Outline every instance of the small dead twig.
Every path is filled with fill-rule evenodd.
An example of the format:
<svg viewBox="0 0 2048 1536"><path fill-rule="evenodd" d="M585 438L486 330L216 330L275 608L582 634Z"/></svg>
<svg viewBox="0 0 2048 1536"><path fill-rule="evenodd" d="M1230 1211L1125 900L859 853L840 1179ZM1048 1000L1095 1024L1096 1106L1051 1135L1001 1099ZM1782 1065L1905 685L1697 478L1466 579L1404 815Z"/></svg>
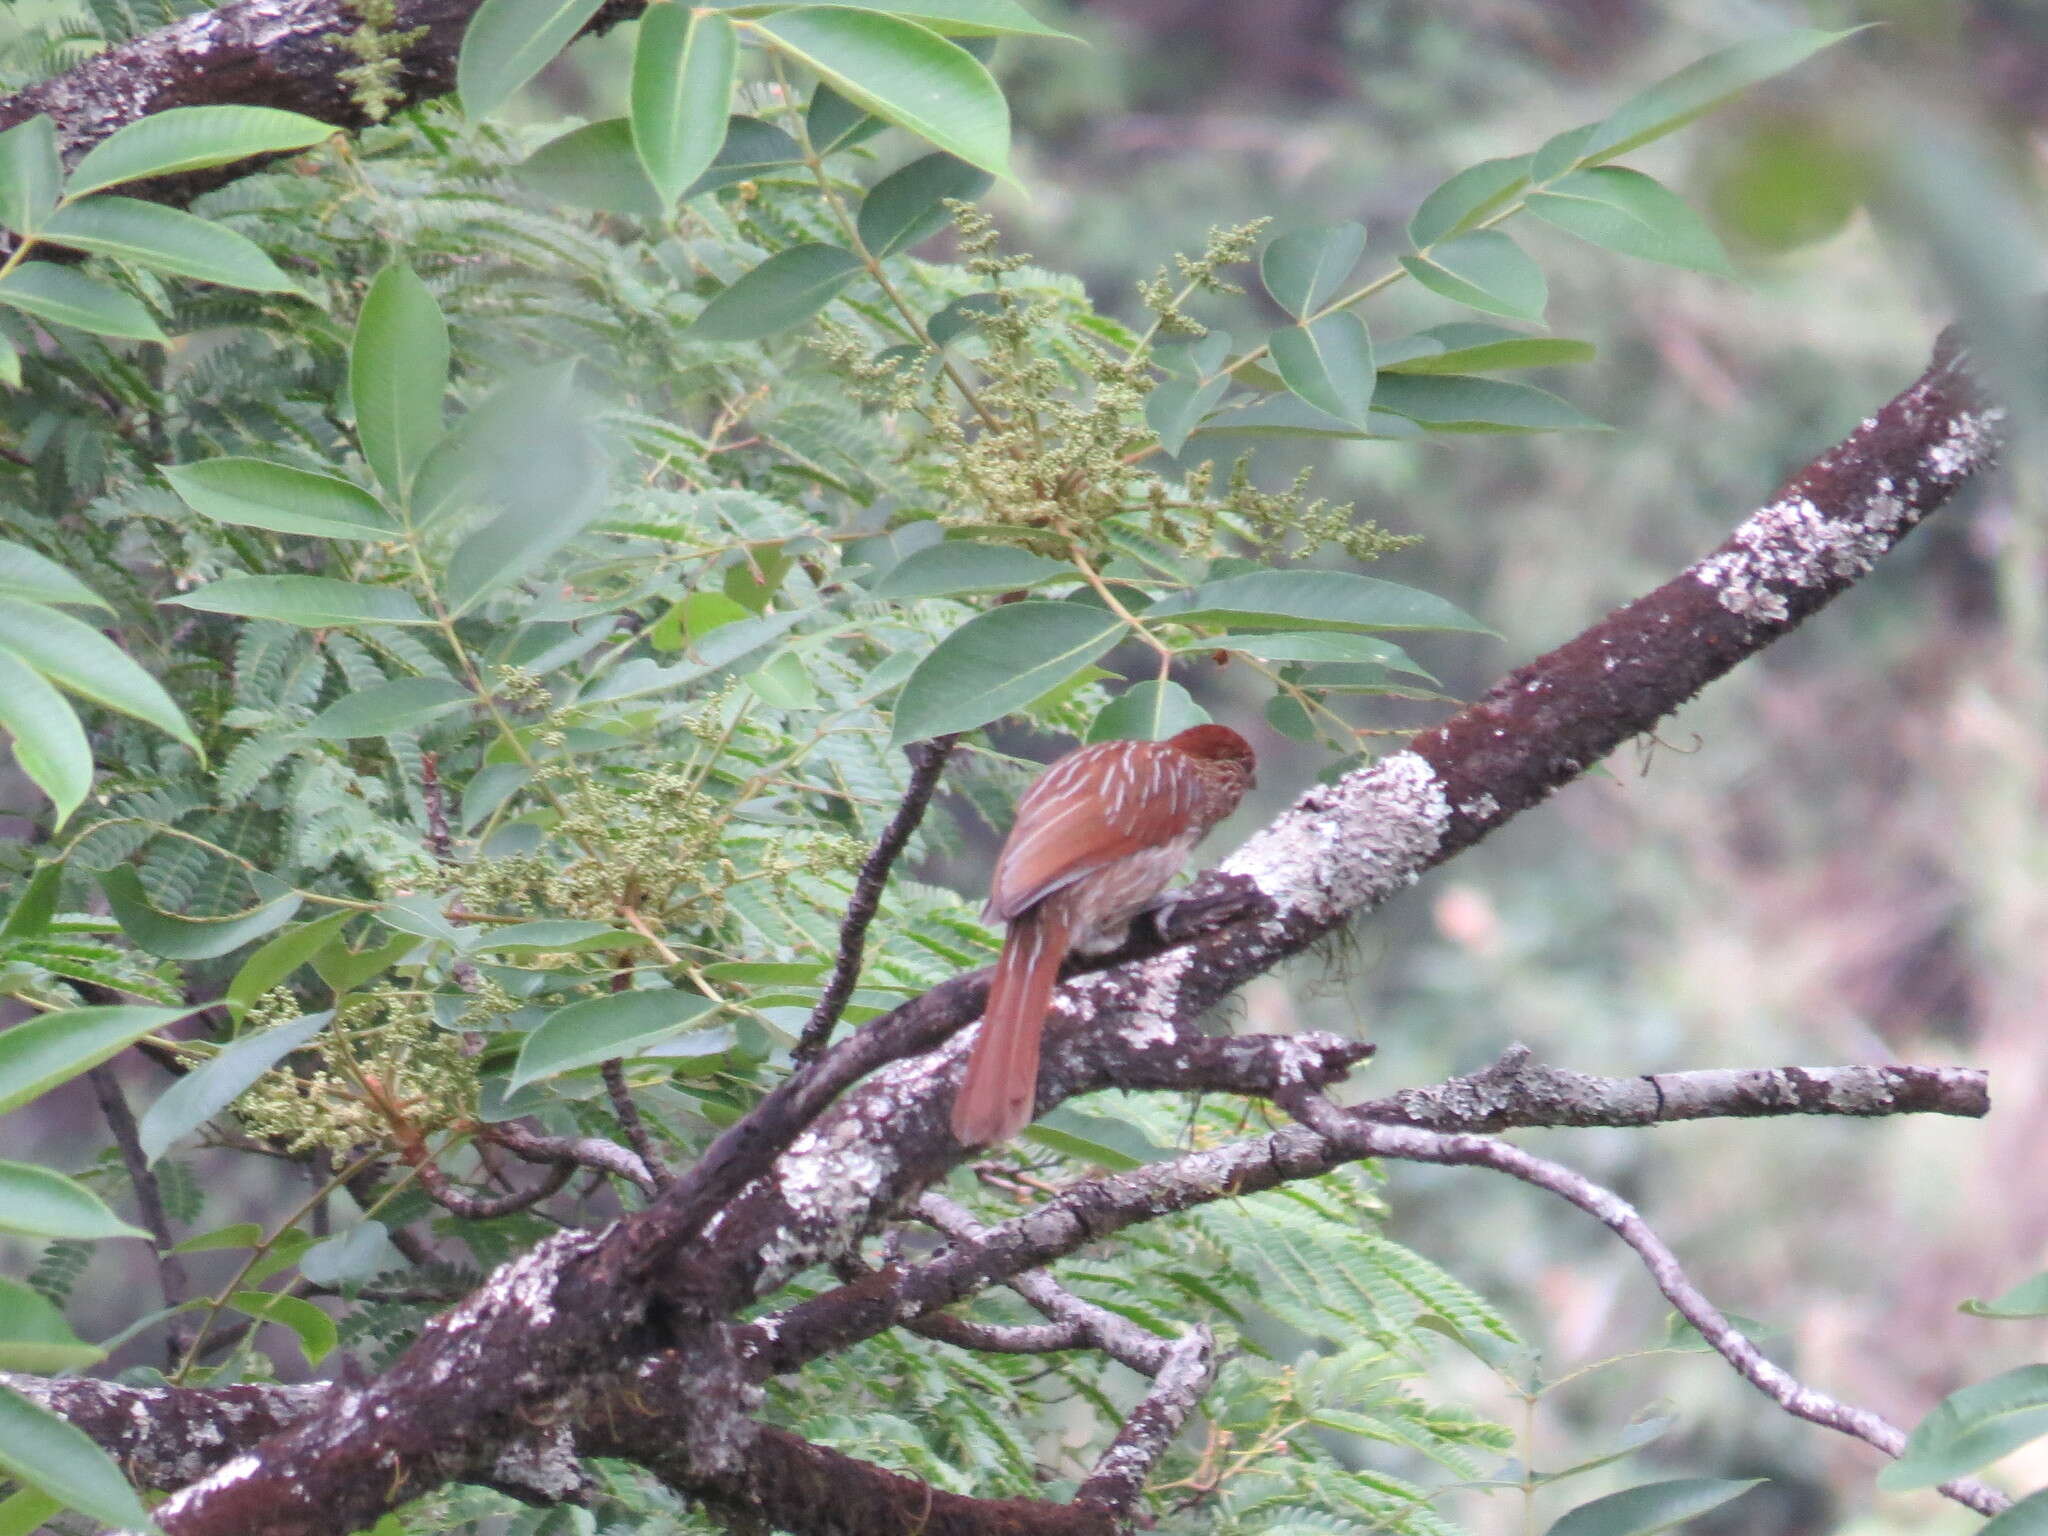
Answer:
<svg viewBox="0 0 2048 1536"><path fill-rule="evenodd" d="M949 734L910 744L905 750L912 764L911 778L899 807L861 866L841 928L838 950L831 976L803 1029L792 1055L796 1063L808 1062L822 1050L843 1013L860 973L867 930L875 915L891 869L924 816L959 734Z"/></svg>

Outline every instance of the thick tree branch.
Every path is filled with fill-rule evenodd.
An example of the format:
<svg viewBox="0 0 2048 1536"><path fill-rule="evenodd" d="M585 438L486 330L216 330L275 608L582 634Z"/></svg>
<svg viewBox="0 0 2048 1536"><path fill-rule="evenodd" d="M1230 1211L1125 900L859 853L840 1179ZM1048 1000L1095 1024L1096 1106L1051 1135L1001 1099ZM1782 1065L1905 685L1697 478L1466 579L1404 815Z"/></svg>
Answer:
<svg viewBox="0 0 2048 1536"><path fill-rule="evenodd" d="M1313 1156L1297 1126L1151 1166L1114 1179L1076 1185L1004 1227L947 1226L957 1246L924 1265L877 1272L736 1331L740 1352L757 1376L783 1374L894 1326L906 1325L994 1284L1010 1284L1033 1301L1028 1271L1150 1216L1325 1173L1349 1158ZM1405 1122L1424 1116L1437 1132L1556 1127L1639 1127L1704 1118L1747 1118L1809 1114L1940 1113L1975 1118L1989 1112L1984 1074L1963 1069L1851 1067L1662 1074L1674 1101L1669 1113L1645 1115L1646 1078L1596 1078L1531 1063L1520 1047L1483 1072L1365 1103L1344 1112L1360 1122ZM1845 1084L1875 1085L1908 1073L1942 1077L1941 1091L1901 1097L1890 1111L1874 1108L1869 1094L1844 1088ZM1757 1091L1789 1075L1824 1087L1821 1099ZM944 1210L928 1192L919 1201L919 1213Z"/></svg>
<svg viewBox="0 0 2048 1536"><path fill-rule="evenodd" d="M542 1473L584 1455L628 1456L690 1493L807 1533L893 1532L909 1509L929 1512L935 1529L962 1533L1106 1531L1131 1508L1149 1469L1198 1402L1213 1366L1204 1336L1169 1343L1063 1290L1036 1267L1163 1212L1241 1196L1370 1156L1493 1168L1560 1195L1602 1220L1635 1249L1670 1302L1748 1379L1789 1412L1897 1455L1905 1435L1881 1418L1807 1387L1765 1359L1689 1282L1672 1253L1625 1202L1570 1170L1489 1137L1385 1123L1389 1105L1427 1105L1439 1124L1458 1124L1459 1103L1474 1124L1636 1126L1709 1116L1876 1113L1866 1091L1909 1068L1796 1069L1796 1081L1820 1085L1819 1096L1758 1093L1785 1074L1759 1071L1665 1074L1674 1102L1664 1115L1645 1117L1642 1079L1599 1079L1530 1064L1519 1050L1480 1074L1341 1111L1311 1092L1292 1096L1305 1125L1072 1188L1015 1221L987 1228L945 1198L927 1193L917 1208L954 1240L954 1247L923 1267L890 1266L760 1324L729 1330L717 1369L660 1352L624 1381L589 1388L574 1446L534 1439L530 1425L496 1448L487 1482L540 1503L571 1497L580 1485L548 1482ZM1157 1379L1071 1506L961 1498L750 1423L747 1380L789 1369L892 1325L938 1320L935 1309L997 1283L1010 1283L1070 1338L1058 1347L1092 1346ZM137 1480L154 1487L179 1487L331 1402L327 1388L130 1389L104 1383L5 1378L137 1464ZM1895 1099L1891 1111L1983 1114L1982 1075L1954 1071L1942 1090ZM2002 1507L2001 1495L1965 1479L1942 1490L1984 1514ZM802 1522L791 1517L791 1501L830 1488L830 1511ZM719 1401L723 1437L702 1433L707 1395Z"/></svg>
<svg viewBox="0 0 2048 1536"><path fill-rule="evenodd" d="M1527 1046L1515 1045L1483 1071L1428 1087L1405 1090L1353 1107L1364 1118L1443 1131L1489 1132L1515 1127L1611 1127L1644 1126L1701 1118L1775 1117L1790 1114L1885 1116L1902 1113L1938 1113L1980 1118L1990 1108L1985 1073L1968 1069L1902 1065L1710 1070L1613 1078L1583 1074L1534 1062Z"/></svg>
<svg viewBox="0 0 2048 1536"><path fill-rule="evenodd" d="M1984 404L1953 345L1944 342L1927 374L1799 476L1711 556L1509 679L1403 752L1310 792L1223 866L1240 880L1199 882L1195 896L1225 894L1245 912L1176 949L1063 987L1051 1027L1040 1105L1117 1079L1087 1061L1166 1062L1189 1041L1185 1026L1246 979L1279 963L1536 802L1843 591L1920 519L1995 460L2002 413ZM958 1080L961 1048L894 1065L840 1100L848 1084L974 1018L985 982L976 976L948 983L845 1040L779 1086L643 1212L597 1234L563 1234L498 1271L369 1388L338 1398L265 1444L261 1455L180 1492L159 1513L170 1536L307 1536L351 1530L448 1479L477 1476L527 1424L575 1415L607 1373L670 1342L699 1347L740 1307L812 1264L840 1256L964 1155L945 1129L943 1106ZM1314 1133L1296 1129L1069 1192L1005 1229L1000 1253L941 1259L891 1279L896 1293L874 1299L888 1327L1152 1214L1322 1171L1331 1152ZM1126 1184L1149 1191L1143 1213L1120 1202Z"/></svg>
<svg viewBox="0 0 2048 1536"><path fill-rule="evenodd" d="M42 113L52 117L68 162L125 125L174 107L234 104L293 110L350 131L370 124L351 92L346 71L360 62L346 42L365 25L347 0L241 0L192 16L94 56L62 74L0 100L0 129ZM390 33L425 29L404 51L398 108L451 92L461 39L481 0L399 0ZM245 163L161 179L126 191L176 205L248 173L254 163ZM587 29L602 30L640 12L640 0L607 0Z"/></svg>

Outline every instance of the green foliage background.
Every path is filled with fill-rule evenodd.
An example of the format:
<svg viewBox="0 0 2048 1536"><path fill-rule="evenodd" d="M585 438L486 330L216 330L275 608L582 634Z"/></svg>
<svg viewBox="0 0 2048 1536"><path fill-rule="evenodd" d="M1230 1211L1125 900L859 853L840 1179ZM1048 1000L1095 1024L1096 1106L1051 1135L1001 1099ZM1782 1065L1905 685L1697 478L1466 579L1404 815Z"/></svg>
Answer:
<svg viewBox="0 0 2048 1536"><path fill-rule="evenodd" d="M289 1194L223 1147L242 1132L346 1166L370 1149L528 1110L556 1129L612 1135L588 1041L625 1055L639 1100L679 1159L758 1095L814 998L850 875L901 786L897 741L1027 712L979 741L885 906L853 1021L992 952L963 891L1042 739L1265 717L1263 782L1280 795L1666 575L1920 365L1933 317L2009 304L1993 255L2031 237L1966 94L1924 143L1890 138L1880 104L1908 78L1932 95L1956 44L1903 27L1639 160L1715 211L1739 284L1707 229L1672 214L1653 269L1533 226L1552 331L1597 345L1597 366L1547 372L1543 426L1614 422L1620 432L1429 438L1393 339L1472 320L1426 272L1372 301L1379 410L1334 372L1239 378L1324 408L1146 469L1221 363L1290 324L1241 261L1273 233L1364 219L1372 275L1444 176L1607 113L1638 84L1755 29L1739 18L1640 19L1633 46L1581 72L1471 21L1354 6L1321 66L1348 94L1324 106L1187 87L1089 13L1052 17L1100 45L1007 44L995 58L1026 130L988 226L936 205L985 187L956 163L913 182L912 222L858 221L875 254L938 231L928 262L888 253L886 291L830 261L777 287L759 274L851 237L837 216L928 146L845 133L824 177L739 152L672 223L632 153L657 121L691 135L635 96L626 36L597 40L489 123L433 106L213 194L196 211L256 244L316 300L168 281L144 264L89 269L179 341L140 348L3 314L24 372L0 419L17 451L8 534L86 580L195 729L203 760L135 709L88 714L100 777L76 816L17 844L7 989L46 1008L111 990L173 1009L227 995L206 1031L246 1039L328 1009L320 1060L265 1077L212 1132L163 1116L171 1215L221 1296L289 1287L308 1248ZM1716 691L1634 768L1585 784L1375 922L1354 953L1252 990L1249 1025L1362 1028L1384 1043L1375 1083L1475 1067L1516 1037L1563 1064L1608 1070L1970 1053L2024 1085L1990 1127L1739 1126L1573 1138L1563 1153L1644 1205L1724 1301L1784 1328L1804 1372L1910 1420L1935 1394L2011 1363L2018 1324L1935 1324L1964 1293L1996 1293L2036 1263L2039 1219L1954 1178L1984 1134L2000 1168L2038 1153L2021 1064L2039 971L2042 658L2039 509L2022 502L1944 524L1837 623ZM1198 1436L1161 1472L1163 1528L1219 1531L1504 1530L1650 1473L1772 1474L1740 1528L1801 1528L1803 1502L1871 1496L1709 1363L1653 1357L1541 1389L1521 1336L1545 1350L1542 1382L1663 1339L1645 1285L1603 1242L1507 1191L1406 1171L1394 1195L1350 1177L1165 1224L1062 1272L1082 1292L1152 1326L1199 1313L1241 1344ZM961 1491L1059 1494L1134 1388L1115 1368L998 1361L889 1337L779 1387L774 1412L807 1434ZM448 1268L397 1276L375 1240L305 1270L408 1298L269 1310L313 1363L333 1343L385 1360L433 1304L546 1229L520 1217L441 1225ZM906 680L943 637L1012 622L987 594L1017 586L1094 616L1092 650L1017 699L989 697L958 648L928 669L915 730ZM1423 535L1379 574L1455 598L1397 624L1336 621L1375 588L1243 587L1284 551L1316 579ZM21 81L164 18L110 7L24 15L9 61ZM13 1268L97 1340L141 1315L94 1313L83 1246L62 1237ZM1001 429L971 437L901 314L962 321L945 351ZM191 1382L303 1369L276 1330L171 1365ZM1075 1114L1023 1152L1056 1180L1129 1141ZM1235 1129L1235 1110L1134 1109L1140 1154ZM618 1471L601 1529L694 1529L657 1489ZM95 1134L32 1145L119 1205L123 1190ZM1648 1471L1609 1465L1552 1494L1531 1474L1664 1437ZM1477 268L1491 318L1533 320L1523 266ZM398 1178L357 1191L386 1225L428 1217L420 1191ZM405 622L309 623L310 606L370 592ZM483 1496L450 1494L406 1517L420 1531L485 1519ZM1150 645L1232 655L1142 693L1160 659ZM811 88L757 76L737 104L774 118ZM442 450L420 426L440 411L443 316L458 425ZM628 130L564 139L551 93ZM312 495L370 535L289 527ZM252 456L303 478L221 480L220 461ZM1870 1528L1929 1529L1938 1518L1894 1499ZM842 296L815 328L802 321L805 280ZM1879 1236L1889 1222L1929 1232L1924 1259ZM1418 626L1423 675L1383 635ZM1165 122L1193 151L1131 148ZM1630 1414L1676 1395L1676 1427ZM1503 1483L1418 1505L1418 1488ZM1000 172L982 140L940 140ZM178 921L250 912L232 932Z"/></svg>

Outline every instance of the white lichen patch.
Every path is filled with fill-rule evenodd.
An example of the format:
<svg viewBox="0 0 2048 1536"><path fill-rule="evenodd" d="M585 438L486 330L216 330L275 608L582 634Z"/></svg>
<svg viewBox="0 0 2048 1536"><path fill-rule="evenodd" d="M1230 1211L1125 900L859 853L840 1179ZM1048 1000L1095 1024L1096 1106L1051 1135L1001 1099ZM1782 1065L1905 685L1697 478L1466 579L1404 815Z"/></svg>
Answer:
<svg viewBox="0 0 2048 1536"><path fill-rule="evenodd" d="M1694 565L1692 575L1715 590L1721 606L1737 615L1778 622L1790 614L1784 593L1862 576L1890 546L1909 515L1905 504L1892 495L1872 498L1875 520L1830 518L1804 496L1791 496L1758 510L1737 529L1728 548Z"/></svg>
<svg viewBox="0 0 2048 1536"><path fill-rule="evenodd" d="M1946 435L1927 449L1924 461L1930 474L1944 482L1959 479L1982 467L1995 455L2001 440L1999 429L2007 414L2003 408L1992 407L1980 411L1958 413L1950 419Z"/></svg>
<svg viewBox="0 0 2048 1536"><path fill-rule="evenodd" d="M1803 496L1789 496L1758 511L1737 530L1726 549L1694 565L1692 575L1714 590L1721 606L1737 615L1775 622L1789 617L1786 593L1861 577L1922 514L1914 502L1925 484L1914 476L1899 484L1889 475L1875 478L1870 493L1845 516L1829 516ZM1939 436L1925 450L1921 460L1930 481L1951 485L1989 464L2000 446L2003 408L1948 413ZM1864 431L1876 430L1875 420L1864 422Z"/></svg>
<svg viewBox="0 0 2048 1536"><path fill-rule="evenodd" d="M1401 752L1347 775L1332 786L1317 786L1222 864L1223 872L1250 877L1286 916L1305 917L1315 923L1333 923L1351 912L1377 903L1412 882L1441 846L1452 812L1442 781L1431 764L1415 752Z"/></svg>
<svg viewBox="0 0 2048 1536"><path fill-rule="evenodd" d="M1185 1010L1182 1000L1183 980L1194 959L1194 950L1183 947L1154 957L1137 967L1132 977L1123 1033L1137 1047L1171 1044L1178 1034L1180 1017ZM1084 1003L1084 1011L1092 1014L1094 1009Z"/></svg>
<svg viewBox="0 0 2048 1536"><path fill-rule="evenodd" d="M893 1150L890 1124L899 1108L899 1098L879 1081L800 1135L774 1165L770 1177L788 1213L784 1222L761 1243L756 1294L776 1290L792 1275L827 1254L843 1252L872 1221L877 1202L891 1197L899 1164Z"/></svg>

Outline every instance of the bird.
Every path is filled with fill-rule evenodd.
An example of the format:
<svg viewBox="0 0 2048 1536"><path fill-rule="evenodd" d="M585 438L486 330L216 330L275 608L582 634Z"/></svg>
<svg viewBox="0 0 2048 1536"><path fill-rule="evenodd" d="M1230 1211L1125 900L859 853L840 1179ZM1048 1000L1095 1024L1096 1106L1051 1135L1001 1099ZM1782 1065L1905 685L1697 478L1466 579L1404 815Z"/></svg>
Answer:
<svg viewBox="0 0 2048 1536"><path fill-rule="evenodd" d="M1233 811L1255 780L1255 753L1239 732L1207 722L1163 740L1113 740L1082 747L1056 760L1026 789L994 869L983 920L1008 925L964 1078L952 1106L951 1127L961 1145L974 1148L1008 1141L1030 1121L1034 1112L1041 1031L1062 962L1070 951L1101 953L1122 943L1131 921L1167 887L1198 840Z"/></svg>

